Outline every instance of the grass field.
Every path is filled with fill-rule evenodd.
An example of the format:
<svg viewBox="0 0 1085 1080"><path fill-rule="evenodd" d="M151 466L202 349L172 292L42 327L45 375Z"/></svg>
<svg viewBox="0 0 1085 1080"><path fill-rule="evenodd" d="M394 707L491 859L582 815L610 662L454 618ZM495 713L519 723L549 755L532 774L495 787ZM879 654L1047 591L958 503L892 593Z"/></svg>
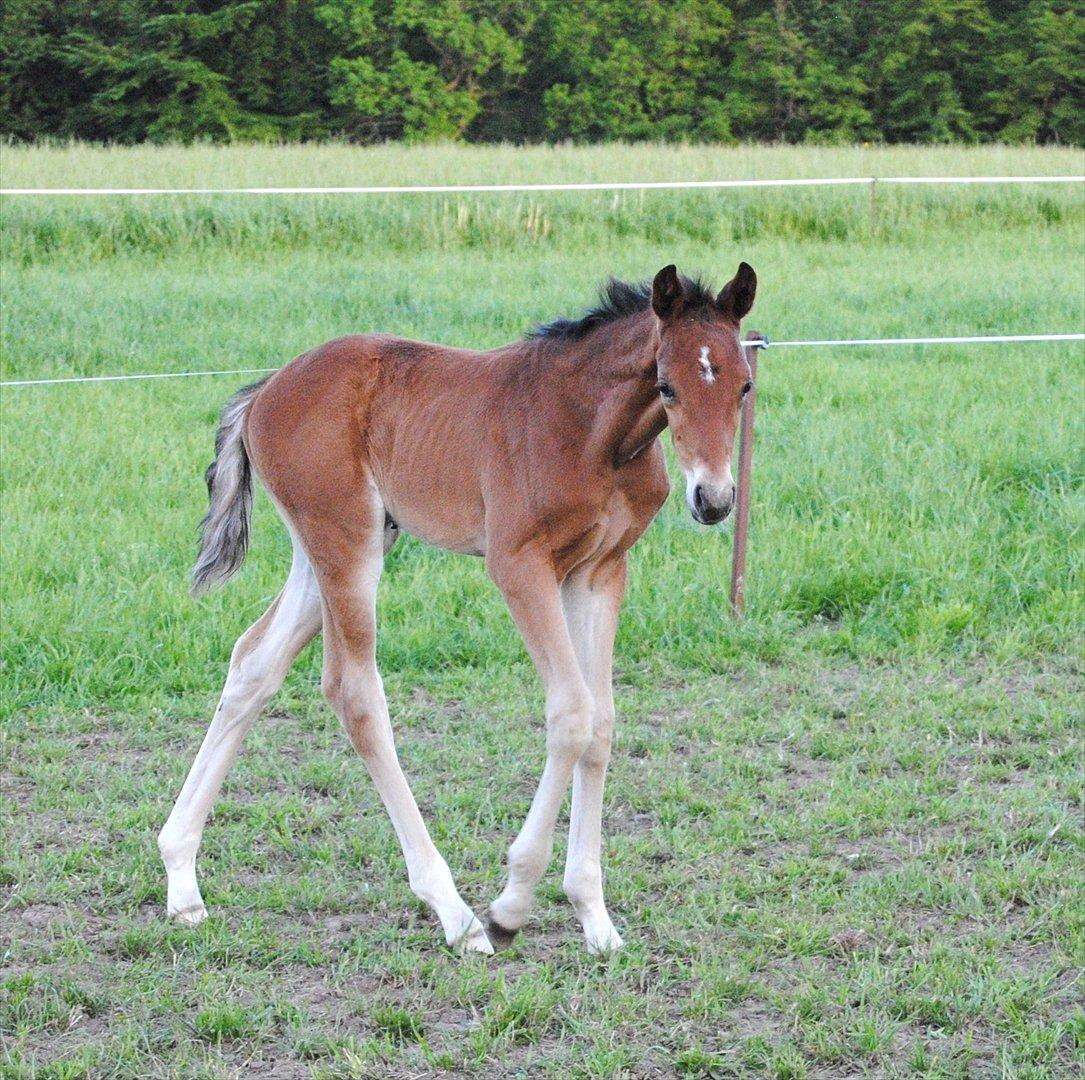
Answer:
<svg viewBox="0 0 1085 1080"><path fill-rule="evenodd" d="M616 664L619 725L605 813L608 898L628 948L607 961L588 958L560 889L561 835L536 922L510 952L488 960L454 958L407 884L394 836L367 777L319 694L319 646L303 654L268 716L254 727L208 827L200 867L211 920L193 931L165 923L165 880L154 843L209 719L234 639L266 606L284 576L289 545L265 499L258 499L253 550L238 581L196 604L186 591L218 408L243 377L5 389L0 402L4 813L0 1074L16 1077L425 1076L1074 1076L1084 1067L1082 870L1083 349L1076 345L779 351L762 355L747 620L736 625L725 612L731 529L701 530L674 496L635 551ZM461 345L496 346L546 318L577 313L606 274L643 278L670 261L723 282L744 257L762 282L751 326L777 339L1082 330L1083 191L1070 186L913 190L841 190L390 198L5 199L1 211L3 378L274 366L334 334L374 328ZM389 557L380 598L380 657L404 768L465 897L478 911L500 890L503 854L524 817L542 761L541 694L517 636L479 562L434 551L408 538ZM3 186L425 182L744 176L1082 172L1074 151L620 147L544 150L430 148L4 149Z"/></svg>

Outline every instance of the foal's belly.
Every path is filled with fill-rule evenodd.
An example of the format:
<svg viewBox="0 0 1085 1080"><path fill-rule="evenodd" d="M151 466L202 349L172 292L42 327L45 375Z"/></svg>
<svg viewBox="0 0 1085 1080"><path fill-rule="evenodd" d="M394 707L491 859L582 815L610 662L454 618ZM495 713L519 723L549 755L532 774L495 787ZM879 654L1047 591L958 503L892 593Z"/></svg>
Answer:
<svg viewBox="0 0 1085 1080"><path fill-rule="evenodd" d="M460 554L485 556L485 540L484 531L463 522L451 522L413 513L409 510L397 512L394 507L388 507L389 511L401 530L419 538L434 546Z"/></svg>
<svg viewBox="0 0 1085 1080"><path fill-rule="evenodd" d="M445 484L386 480L382 483L378 478L378 487L387 512L401 530L440 548L463 554L485 555L485 524L481 498L464 489L462 482Z"/></svg>

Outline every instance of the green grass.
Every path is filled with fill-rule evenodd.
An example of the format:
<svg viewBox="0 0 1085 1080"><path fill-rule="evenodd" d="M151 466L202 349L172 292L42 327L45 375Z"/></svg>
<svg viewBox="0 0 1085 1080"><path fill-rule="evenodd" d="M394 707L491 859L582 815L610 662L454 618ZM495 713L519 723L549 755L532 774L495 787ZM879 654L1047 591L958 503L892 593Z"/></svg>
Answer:
<svg viewBox="0 0 1085 1080"><path fill-rule="evenodd" d="M264 609L286 572L287 542L265 500L258 501L253 552L239 580L197 605L185 593L217 411L240 377L4 390L0 404L5 838L0 1071L16 1076L477 1075L1067 1076L1082 1065L1085 1037L1074 981L1085 953L1081 905L1081 756L1083 352L1077 345L774 352L762 354L748 617L736 625L724 611L731 531L699 529L673 497L632 556L632 582L617 649L619 732L606 805L608 894L628 949L605 963L586 958L555 872L545 881L538 921L510 954L488 962L453 958L406 884L394 837L362 768L319 697L319 647L303 654L269 717L254 727L207 831L201 869L212 920L194 931L168 926L154 841L208 719L234 638ZM762 289L750 326L780 338L1080 330L1083 321L1080 187L883 191L872 216L866 191L384 199L5 200L2 210L3 377L272 366L337 333L372 328L464 345L495 346L541 320L581 309L606 273L643 278L671 260L723 282L741 257L757 267ZM390 556L382 589L380 659L406 770L467 901L479 909L500 889L502 854L523 818L542 759L541 696L519 640L480 564L405 540ZM705 149L222 148L105 150L3 148L4 185L330 183L700 176L1080 172L1080 153L1030 150Z"/></svg>

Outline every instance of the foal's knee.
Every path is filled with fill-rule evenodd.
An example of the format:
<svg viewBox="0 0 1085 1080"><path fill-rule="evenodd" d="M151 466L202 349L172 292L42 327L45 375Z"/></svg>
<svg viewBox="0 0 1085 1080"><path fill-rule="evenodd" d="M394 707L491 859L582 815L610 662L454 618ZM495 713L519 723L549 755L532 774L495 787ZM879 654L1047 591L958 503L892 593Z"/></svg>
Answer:
<svg viewBox="0 0 1085 1080"><path fill-rule="evenodd" d="M604 769L610 760L614 718L614 709L610 708L596 708L594 715L591 736L577 763L583 767L594 770Z"/></svg>
<svg viewBox="0 0 1085 1080"><path fill-rule="evenodd" d="M593 706L590 698L586 694L573 697L547 708L547 746L550 753L574 760L578 760L591 743L593 735Z"/></svg>

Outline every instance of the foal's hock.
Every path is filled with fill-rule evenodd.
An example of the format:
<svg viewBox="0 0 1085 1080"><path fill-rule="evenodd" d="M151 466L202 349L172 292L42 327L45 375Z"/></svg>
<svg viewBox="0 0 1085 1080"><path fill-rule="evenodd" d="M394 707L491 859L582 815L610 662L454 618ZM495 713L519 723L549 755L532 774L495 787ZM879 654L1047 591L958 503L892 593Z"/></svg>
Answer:
<svg viewBox="0 0 1085 1080"><path fill-rule="evenodd" d="M648 286L609 281L597 306L578 320L557 320L502 348L482 353L378 335L342 337L301 356L267 379L236 394L224 409L207 478L210 501L193 581L197 592L239 569L248 544L253 472L260 478L291 535L294 559L284 587L265 614L237 640L219 705L158 844L168 873L168 913L192 924L207 917L194 866L205 822L246 730L279 687L298 652L322 629L324 644L322 690L366 764L402 845L412 890L433 908L451 946L489 954L528 921L535 888L550 862L555 822L571 779L572 805L564 886L592 952L609 952L622 944L603 900L600 815L613 726L612 663L614 635L626 584L626 556L669 494L660 434L668 426L686 481L686 503L695 520L708 525L724 520L736 500L730 465L740 407L751 377L739 336L739 323L753 305L757 278L745 262L718 295L667 265ZM398 761L375 652L375 598L384 557L402 530L452 551L481 556L502 593L545 687L547 732L545 768L524 825L509 850L507 884L482 923L460 897L447 865L433 844Z"/></svg>

